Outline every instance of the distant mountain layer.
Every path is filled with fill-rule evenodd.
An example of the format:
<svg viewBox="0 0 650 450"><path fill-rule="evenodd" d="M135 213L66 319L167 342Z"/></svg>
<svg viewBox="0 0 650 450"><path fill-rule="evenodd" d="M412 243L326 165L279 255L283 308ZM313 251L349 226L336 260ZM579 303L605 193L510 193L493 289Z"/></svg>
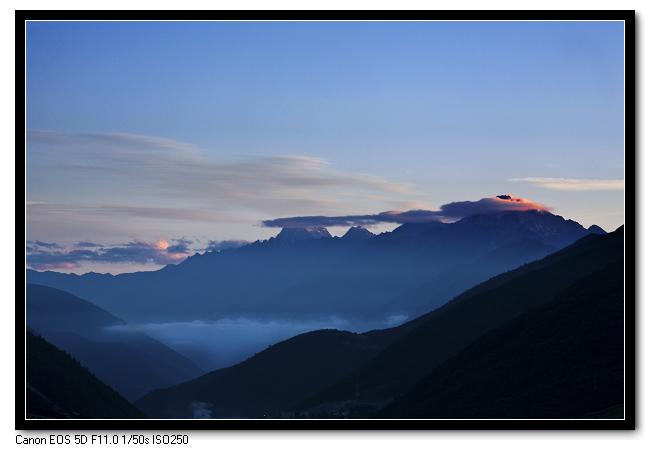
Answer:
<svg viewBox="0 0 650 450"><path fill-rule="evenodd" d="M344 413L351 417L373 417L377 408L389 403L380 413L384 417L566 417L590 413L622 403L623 346L622 323L623 227L615 232L604 235L590 235L543 259L499 275L469 290L438 309L395 328L358 334L329 330L300 335L271 347L239 364L173 387L152 392L137 401L136 405L152 417L189 417L192 413L191 405L201 404L214 417L243 417L278 416L287 410L315 417L329 417Z"/></svg>
<svg viewBox="0 0 650 450"><path fill-rule="evenodd" d="M355 323L366 321L376 327L394 317L413 317L432 310L469 288L493 276L554 252L599 229L591 227L589 232L578 223L544 211L524 211L491 215L470 216L454 223L409 223L376 236L362 228L352 228L342 237L331 237L325 228L285 228L274 238L234 249L197 254L177 265L170 265L158 271L116 275L86 274L82 276L27 270L27 282L58 288L86 299L130 322L213 320L225 317L255 317L293 319L312 319L335 316Z"/></svg>
<svg viewBox="0 0 650 450"><path fill-rule="evenodd" d="M36 285L27 285L26 300L26 319L27 325L59 348L71 354L94 373L103 381L131 401L156 388L172 385L198 377L205 373L188 359L143 333L130 330L125 322L89 302L62 291L48 287Z"/></svg>
<svg viewBox="0 0 650 450"><path fill-rule="evenodd" d="M26 413L28 418L97 418L144 419L147 417L115 391L100 381L77 361L63 351L58 349L44 339L26 331Z"/></svg>

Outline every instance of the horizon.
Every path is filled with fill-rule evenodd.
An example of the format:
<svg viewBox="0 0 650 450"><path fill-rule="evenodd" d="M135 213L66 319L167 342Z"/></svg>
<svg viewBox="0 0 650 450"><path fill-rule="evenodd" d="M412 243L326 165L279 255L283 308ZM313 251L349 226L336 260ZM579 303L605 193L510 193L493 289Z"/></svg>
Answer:
<svg viewBox="0 0 650 450"><path fill-rule="evenodd" d="M542 212L554 214L547 209L539 209L527 208L518 210L506 209L491 212L483 210L468 214L456 220L410 221L395 224L392 230L391 229L375 233L368 229L373 225L351 225L348 227L333 225L335 226L300 224L296 226L284 226L278 233L268 237L267 239L259 239L255 241L245 241L239 240L225 241L221 242L219 246L193 251L183 248L183 257L166 264L151 262L138 264L132 262L128 264L133 270L125 270L126 263L119 264L114 262L98 263L91 260L86 260L80 261L77 267L68 268L52 267L39 267L38 263L28 264L25 268L41 272L48 271L81 275L88 273L95 273L117 275L123 273L133 273L147 271L156 271L161 269L170 264L180 264L188 258L195 255L215 251L231 250L258 242L264 242L277 238L284 229L305 229L309 231L320 230L325 229L331 236L331 238L339 238L343 236L350 230L354 228L360 228L368 230L375 236L382 234L391 232L403 225L410 223L430 223L435 222L452 224L460 220L477 215L494 215L498 216L502 214L513 213L520 211L529 211ZM171 247L160 247L161 241L159 237L159 241L153 245L145 243L144 250L144 254L149 256L151 260L156 259L150 255L152 247L158 252L163 252L162 257L166 257L164 252ZM614 230L604 230L596 224L587 226L580 224L586 231L592 227L597 227L609 234L625 224L622 224ZM27 244L32 245L38 249L38 244L28 241ZM60 255L62 261L70 261L66 256ZM475 202L470 209L474 209L479 202ZM50 244L39 242L43 246L47 246ZM494 199L482 199L483 201L488 200L497 200L496 196ZM172 259L178 257L178 255L171 255ZM50 253L46 258L52 257L53 253ZM74 248L67 250L67 252L74 251ZM97 273L98 269L106 271ZM526 200L516 198L517 201ZM288 219L276 219L280 221ZM54 252L58 252L58 246ZM166 245L170 243L163 241ZM299 218L304 220L309 218ZM571 219L564 218L566 221ZM111 247L102 245L102 247Z"/></svg>
<svg viewBox="0 0 650 450"><path fill-rule="evenodd" d="M153 271L198 252L274 237L282 227L263 226L283 220L326 218L338 223L327 230L340 237L352 223L364 224L375 234L395 229L402 220L418 220L418 210L440 216L450 204L476 204L496 194L514 194L586 227L597 225L610 233L624 223L624 25L623 21L507 22L103 22L26 22L26 253L59 252L50 269L67 273ZM71 258L75 253L88 255L101 249L116 262L94 265Z"/></svg>

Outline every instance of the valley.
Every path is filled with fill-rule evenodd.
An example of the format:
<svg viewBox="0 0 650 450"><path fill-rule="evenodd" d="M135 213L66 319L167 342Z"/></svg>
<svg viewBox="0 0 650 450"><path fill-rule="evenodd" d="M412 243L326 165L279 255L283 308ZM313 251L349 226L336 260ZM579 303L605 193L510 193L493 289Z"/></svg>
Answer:
<svg viewBox="0 0 650 450"><path fill-rule="evenodd" d="M352 228L344 238L332 238L325 229L284 229L277 237L232 250L195 255L184 262L155 272L118 275L65 275L52 272L27 271L27 325L38 334L76 357L150 418L168 419L207 418L433 418L448 417L493 418L534 417L518 404L520 395L541 395L562 381L552 377L538 386L534 378L517 391L480 388L501 396L508 394L507 409L501 400L476 397L476 380L515 370L522 381L545 368L518 364L530 350L549 362L549 375L568 370L579 376L592 374L604 390L602 399L570 409L549 405L542 416L572 417L623 403L622 371L623 228L608 234L596 227L588 229L547 212L533 212L468 217L460 222L407 225L377 236ZM261 324L311 323L312 329L267 341L262 336L254 352L245 350L225 366L201 369L186 357L233 346L251 331L249 317ZM589 337L602 332L601 326L609 330L611 352L585 362L585 369L555 367L549 350L562 347L571 361L572 353L598 343ZM142 323L158 323L160 333L176 322L194 323L199 333L182 336L190 341L174 350L144 333ZM225 324L224 320L239 321L241 334L224 332L221 343L211 340L201 324ZM567 302L584 309L584 330L575 329L564 337ZM590 319L591 307L613 309L601 322ZM103 310L107 306L135 321L133 325ZM499 340L508 339L520 345L506 352ZM488 359L479 366L490 375L471 367L479 361L473 351ZM429 399L438 406L420 405L415 399ZM433 387L449 386L437 394ZM182 301L175 303L174 295L182 295Z"/></svg>

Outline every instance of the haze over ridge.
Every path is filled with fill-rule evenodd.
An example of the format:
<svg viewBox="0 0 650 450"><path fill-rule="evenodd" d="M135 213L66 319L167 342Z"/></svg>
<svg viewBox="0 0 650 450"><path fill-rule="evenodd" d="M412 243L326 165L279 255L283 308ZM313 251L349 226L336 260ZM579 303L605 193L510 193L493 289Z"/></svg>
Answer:
<svg viewBox="0 0 650 450"><path fill-rule="evenodd" d="M200 366L207 368L221 367L240 358L242 354L310 329L335 328L359 332L375 328L386 328L436 308L464 290L494 275L547 255L591 233L604 233L599 227L585 227L544 210L526 209L520 211L504 210L497 213L471 215L455 222L408 222L389 232L376 235L352 227L344 237L332 237L325 228L285 228L275 237L232 249L193 255L177 265L171 264L157 271L115 275L86 274L82 276L27 270L27 282L52 286L86 299L128 321L131 325L122 331L133 329L147 332L175 350L201 360ZM230 341L234 332L241 341L233 350L211 351L209 342ZM525 204L508 198L506 204ZM204 341L207 335L215 341Z"/></svg>

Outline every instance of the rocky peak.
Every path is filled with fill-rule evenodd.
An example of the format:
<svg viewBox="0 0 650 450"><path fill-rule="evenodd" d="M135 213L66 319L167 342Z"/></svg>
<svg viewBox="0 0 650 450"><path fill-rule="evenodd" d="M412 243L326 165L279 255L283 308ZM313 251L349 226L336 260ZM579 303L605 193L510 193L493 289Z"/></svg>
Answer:
<svg viewBox="0 0 650 450"><path fill-rule="evenodd" d="M316 239L325 238L330 238L332 237L326 228L322 227L304 227L300 228L283 228L276 238L279 242L294 242L312 238Z"/></svg>
<svg viewBox="0 0 650 450"><path fill-rule="evenodd" d="M347 240L356 239L368 239L376 235L360 225L355 227L351 227L341 238Z"/></svg>

